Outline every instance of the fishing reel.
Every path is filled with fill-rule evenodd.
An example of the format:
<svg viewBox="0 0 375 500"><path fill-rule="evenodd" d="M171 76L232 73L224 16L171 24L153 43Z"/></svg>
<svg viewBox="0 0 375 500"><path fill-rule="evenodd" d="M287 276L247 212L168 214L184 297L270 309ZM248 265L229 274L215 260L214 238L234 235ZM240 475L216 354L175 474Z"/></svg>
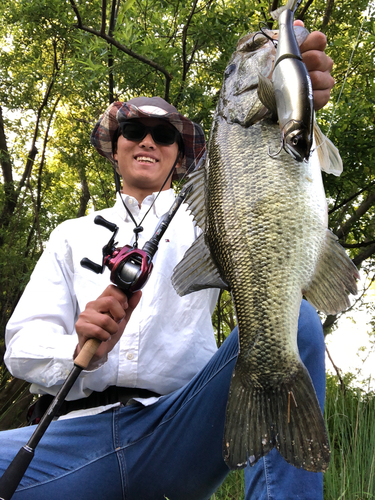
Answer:
<svg viewBox="0 0 375 500"><path fill-rule="evenodd" d="M81 260L81 266L98 274L103 273L106 265L111 271L110 280L121 289L128 296L142 288L146 283L149 277L153 267L152 260L153 255L152 248L148 250L147 243L143 249L134 248L128 245L121 248L116 248L115 238L119 229L117 225L108 221L99 215L94 218L94 223L104 227L113 232L113 234L108 243L102 248L103 258L101 265L95 263L86 257Z"/></svg>

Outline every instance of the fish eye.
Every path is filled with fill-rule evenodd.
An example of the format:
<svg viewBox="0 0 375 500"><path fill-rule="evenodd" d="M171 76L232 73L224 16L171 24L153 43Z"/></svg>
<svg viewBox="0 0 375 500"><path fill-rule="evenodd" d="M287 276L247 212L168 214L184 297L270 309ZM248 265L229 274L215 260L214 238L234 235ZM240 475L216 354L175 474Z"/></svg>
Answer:
<svg viewBox="0 0 375 500"><path fill-rule="evenodd" d="M234 72L236 68L236 64L232 64L230 65L226 68L224 75L226 79L227 78Z"/></svg>

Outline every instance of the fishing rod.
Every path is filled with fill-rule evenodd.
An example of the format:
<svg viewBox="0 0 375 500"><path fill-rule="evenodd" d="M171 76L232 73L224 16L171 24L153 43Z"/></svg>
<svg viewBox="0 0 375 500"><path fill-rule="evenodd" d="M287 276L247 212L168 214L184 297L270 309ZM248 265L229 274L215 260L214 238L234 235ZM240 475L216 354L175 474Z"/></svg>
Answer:
<svg viewBox="0 0 375 500"><path fill-rule="evenodd" d="M182 189L169 210L161 219L151 239L146 242L142 249L135 248L126 244L123 248L116 248L115 238L119 229L117 225L106 220L99 215L95 217L94 223L110 230L113 234L108 243L103 248L103 257L102 264L97 264L86 258L81 259L82 266L98 274L102 273L107 266L111 271L110 280L129 297L145 285L151 273L153 266L152 260L158 248L158 244L178 209L190 192L191 188ZM61 388L46 411L28 442L21 448L0 479L0 500L10 500L15 492L30 463L34 456L35 449L51 422L57 414L66 397L82 370L86 369L93 356L101 343L98 339L92 338L87 340L82 349L74 361L74 366Z"/></svg>

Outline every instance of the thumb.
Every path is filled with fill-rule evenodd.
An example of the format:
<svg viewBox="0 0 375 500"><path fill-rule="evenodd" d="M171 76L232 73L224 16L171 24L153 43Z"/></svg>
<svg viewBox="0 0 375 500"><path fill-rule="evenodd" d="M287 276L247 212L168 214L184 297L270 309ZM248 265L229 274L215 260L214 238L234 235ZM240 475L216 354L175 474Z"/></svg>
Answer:
<svg viewBox="0 0 375 500"><path fill-rule="evenodd" d="M138 292L134 292L128 301L128 308L126 312L127 316L131 314L138 304L139 303L142 296L142 292L140 291L136 291Z"/></svg>

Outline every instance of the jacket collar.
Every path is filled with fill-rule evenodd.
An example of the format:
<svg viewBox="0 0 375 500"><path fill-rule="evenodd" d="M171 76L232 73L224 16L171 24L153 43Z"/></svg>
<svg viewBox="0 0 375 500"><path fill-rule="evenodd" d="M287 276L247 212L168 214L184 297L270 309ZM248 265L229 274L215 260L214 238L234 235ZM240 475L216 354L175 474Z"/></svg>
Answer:
<svg viewBox="0 0 375 500"><path fill-rule="evenodd" d="M159 197L157 192L150 195L145 198L142 203L141 208L139 208L138 202L135 198L124 193L116 193L116 198L115 209L123 220L127 221L131 220L129 215L124 207L120 196L122 197L128 208L135 218L143 217L144 215L152 204L154 202L151 212L159 218L169 210L175 198L176 197L173 188L160 192Z"/></svg>

